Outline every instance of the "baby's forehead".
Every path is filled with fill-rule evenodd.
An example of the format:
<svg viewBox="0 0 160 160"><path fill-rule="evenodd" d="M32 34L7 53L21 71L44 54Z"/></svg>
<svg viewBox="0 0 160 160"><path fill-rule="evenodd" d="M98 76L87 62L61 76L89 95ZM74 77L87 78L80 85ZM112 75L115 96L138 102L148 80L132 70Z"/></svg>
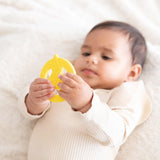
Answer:
<svg viewBox="0 0 160 160"><path fill-rule="evenodd" d="M108 33L112 33L112 37L115 35L116 35L116 34L119 35L120 37L122 37L128 40L129 41L129 38L130 38L130 33L128 33L127 31L124 30L118 29L117 28L97 28L97 29L91 31L91 32L88 33L88 34L86 35L85 40L86 38L93 36L93 37L98 35L101 34L103 32L104 36L108 36L108 34L109 34L109 36L111 36L111 34Z"/></svg>
<svg viewBox="0 0 160 160"><path fill-rule="evenodd" d="M88 33L85 38L83 44L84 46L91 42L95 42L95 44L99 44L104 42L104 45L106 42L106 45L111 44L113 45L114 43L116 44L120 44L121 46L121 43L116 43L119 42L124 42L124 44L130 46L129 35L122 31L113 29L98 29L100 28L96 29Z"/></svg>
<svg viewBox="0 0 160 160"><path fill-rule="evenodd" d="M105 53L112 53L114 54L123 53L123 52L130 56L130 47L129 43L128 38L127 36L119 32L105 29L101 30L97 29L89 33L84 41L84 42L81 47L82 50L99 51L103 51Z"/></svg>

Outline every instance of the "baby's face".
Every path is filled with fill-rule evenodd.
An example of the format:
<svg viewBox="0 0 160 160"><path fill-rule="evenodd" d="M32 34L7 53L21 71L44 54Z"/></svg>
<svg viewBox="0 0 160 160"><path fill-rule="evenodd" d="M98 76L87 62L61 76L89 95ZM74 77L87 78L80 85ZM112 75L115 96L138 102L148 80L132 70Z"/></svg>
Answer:
<svg viewBox="0 0 160 160"><path fill-rule="evenodd" d="M130 72L131 64L131 54L129 46L128 38L124 34L117 31L110 30L104 29L96 29L89 34L87 35L81 48L81 53L77 60L75 62L75 68L78 75L82 77L84 81L85 81L94 89L100 88L107 89L111 89L116 87L120 85L124 82L128 81L128 76Z"/></svg>

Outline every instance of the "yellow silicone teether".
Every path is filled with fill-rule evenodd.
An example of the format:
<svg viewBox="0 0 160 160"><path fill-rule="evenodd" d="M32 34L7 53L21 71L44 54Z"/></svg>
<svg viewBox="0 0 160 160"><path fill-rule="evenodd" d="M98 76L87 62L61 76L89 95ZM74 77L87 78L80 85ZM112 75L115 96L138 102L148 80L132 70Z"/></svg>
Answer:
<svg viewBox="0 0 160 160"><path fill-rule="evenodd" d="M54 85L56 90L57 90L61 89L57 86L58 82L62 82L61 81L58 77L59 74L63 74L65 72L75 73L73 74L77 73L76 72L72 64L67 60L63 58L59 58L57 55L53 55L55 56L47 62L43 67L40 74L40 78L44 78L50 80L53 85ZM50 101L55 102L60 102L65 100L57 94L55 94L50 100Z"/></svg>

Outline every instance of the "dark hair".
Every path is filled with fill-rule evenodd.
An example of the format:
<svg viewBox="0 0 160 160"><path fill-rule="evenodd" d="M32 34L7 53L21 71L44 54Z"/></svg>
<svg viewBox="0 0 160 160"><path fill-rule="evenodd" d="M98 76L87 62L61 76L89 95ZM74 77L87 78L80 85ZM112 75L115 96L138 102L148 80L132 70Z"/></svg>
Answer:
<svg viewBox="0 0 160 160"><path fill-rule="evenodd" d="M146 57L147 52L147 48L145 40L142 34L134 27L126 23L117 21L107 21L100 23L95 26L90 30L88 34L97 29L107 29L119 31L123 33L128 36L128 39L132 56L132 64L139 64L143 67L144 62Z"/></svg>

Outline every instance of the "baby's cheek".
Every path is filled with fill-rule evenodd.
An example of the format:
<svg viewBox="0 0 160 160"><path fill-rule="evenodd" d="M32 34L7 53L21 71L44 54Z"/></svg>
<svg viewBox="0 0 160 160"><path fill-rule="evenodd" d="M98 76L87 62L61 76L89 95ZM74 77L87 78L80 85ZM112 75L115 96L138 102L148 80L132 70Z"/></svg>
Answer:
<svg viewBox="0 0 160 160"><path fill-rule="evenodd" d="M75 62L74 67L76 71L77 74L80 70L81 68L81 63L77 62Z"/></svg>

